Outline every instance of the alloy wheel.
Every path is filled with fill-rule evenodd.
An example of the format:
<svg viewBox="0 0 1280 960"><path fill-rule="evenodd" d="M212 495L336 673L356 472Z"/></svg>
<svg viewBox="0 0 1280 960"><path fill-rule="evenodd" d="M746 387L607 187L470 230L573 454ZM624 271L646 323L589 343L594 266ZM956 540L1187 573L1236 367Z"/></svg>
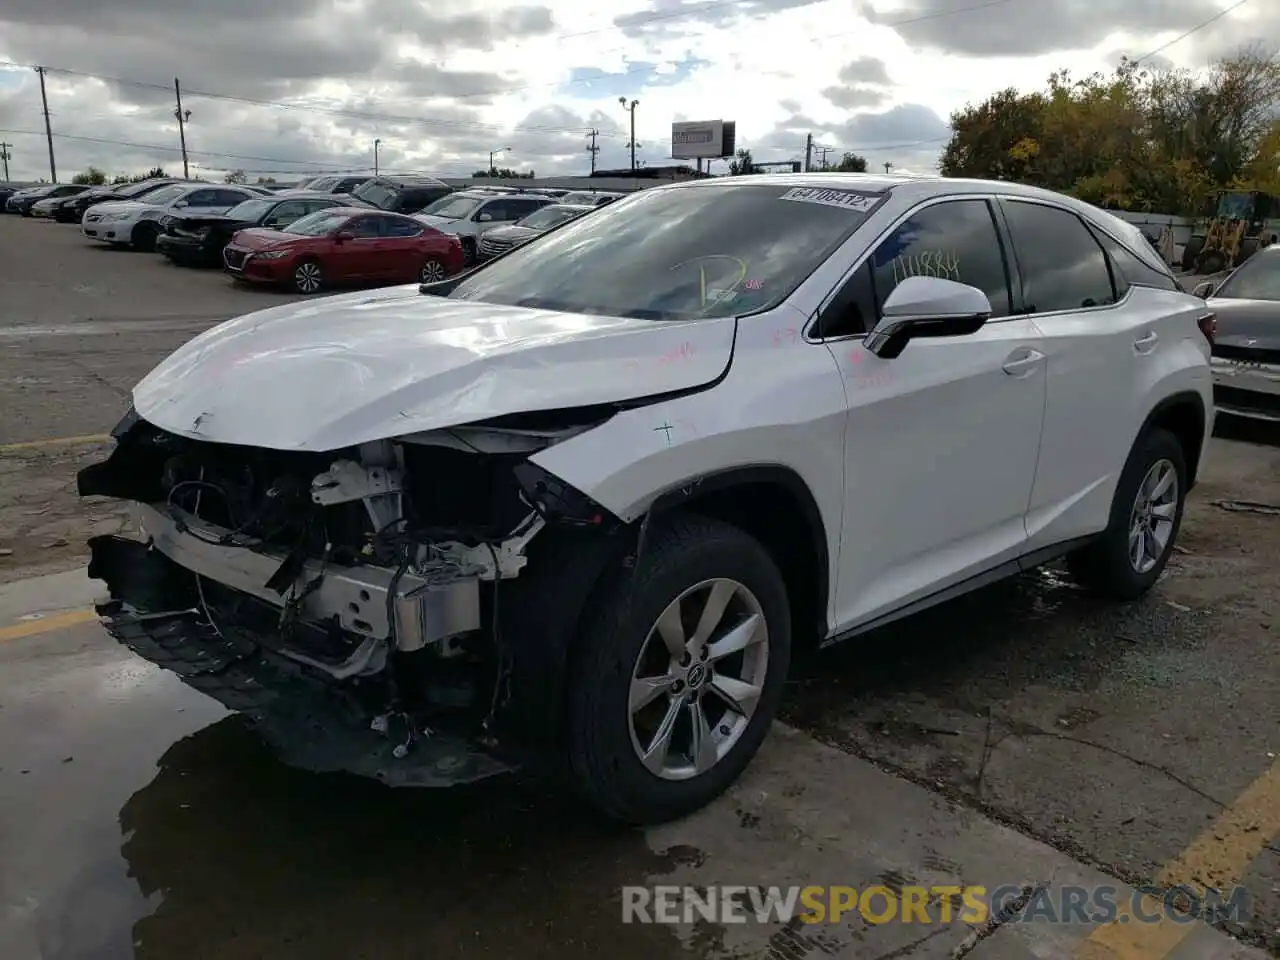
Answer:
<svg viewBox="0 0 1280 960"><path fill-rule="evenodd" d="M311 262L306 262L298 266L295 271L295 281L298 291L305 293L313 293L319 290L321 283L321 272L318 264Z"/></svg>
<svg viewBox="0 0 1280 960"><path fill-rule="evenodd" d="M1178 476L1174 464L1167 459L1159 459L1150 467L1138 489L1131 513L1128 541L1128 556L1133 570L1139 574L1145 574L1154 568L1168 549L1176 518L1179 499Z"/></svg>
<svg viewBox="0 0 1280 960"><path fill-rule="evenodd" d="M434 259L430 259L423 265L420 276L421 283L434 283L445 279L446 273L444 266L440 261Z"/></svg>
<svg viewBox="0 0 1280 960"><path fill-rule="evenodd" d="M748 727L761 697L770 661L767 622L757 598L742 583L729 579L713 579L692 586L669 604L650 629L642 645L632 674L628 707L631 741L642 764L654 775L666 780L686 780L706 773L730 752Z"/></svg>

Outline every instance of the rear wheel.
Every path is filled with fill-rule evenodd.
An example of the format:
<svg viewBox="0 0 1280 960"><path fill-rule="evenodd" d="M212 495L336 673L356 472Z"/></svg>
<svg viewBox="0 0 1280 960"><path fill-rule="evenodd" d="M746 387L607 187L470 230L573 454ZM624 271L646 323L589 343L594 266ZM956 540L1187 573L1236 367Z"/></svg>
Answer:
<svg viewBox="0 0 1280 960"><path fill-rule="evenodd" d="M1225 256L1219 251L1213 250L1206 253L1202 253L1198 259L1197 266L1198 272L1202 274L1212 274L1217 273L1225 269L1226 263Z"/></svg>
<svg viewBox="0 0 1280 960"><path fill-rule="evenodd" d="M420 282L426 284L438 282L447 278L447 270L442 261L433 257L427 259L421 268L419 276Z"/></svg>
<svg viewBox="0 0 1280 960"><path fill-rule="evenodd" d="M293 275L293 281L296 291L305 294L314 294L322 288L324 282L321 268L319 263L313 260L304 260L296 266Z"/></svg>
<svg viewBox="0 0 1280 960"><path fill-rule="evenodd" d="M1160 576L1172 552L1182 521L1187 484L1187 469L1181 444L1174 435L1157 427L1141 437L1135 445L1123 470L1114 495L1108 528L1095 542L1068 557L1068 567L1080 583L1099 595L1116 600L1134 600L1146 593Z"/></svg>
<svg viewBox="0 0 1280 960"><path fill-rule="evenodd" d="M663 822L689 814L715 799L733 783L758 750L776 713L789 663L791 631L787 592L773 559L757 541L739 529L717 520L686 516L651 534L634 568L606 588L578 641L572 667L566 739L569 762L579 788L591 803L611 817L635 824Z"/></svg>
<svg viewBox="0 0 1280 960"><path fill-rule="evenodd" d="M1191 236L1184 248L1181 264L1185 271L1191 271L1195 269L1196 263L1203 246L1205 238L1202 236Z"/></svg>
<svg viewBox="0 0 1280 960"><path fill-rule="evenodd" d="M138 250L146 252L154 251L158 234L158 230L155 224L147 222L143 222L134 227L130 236L131 245Z"/></svg>

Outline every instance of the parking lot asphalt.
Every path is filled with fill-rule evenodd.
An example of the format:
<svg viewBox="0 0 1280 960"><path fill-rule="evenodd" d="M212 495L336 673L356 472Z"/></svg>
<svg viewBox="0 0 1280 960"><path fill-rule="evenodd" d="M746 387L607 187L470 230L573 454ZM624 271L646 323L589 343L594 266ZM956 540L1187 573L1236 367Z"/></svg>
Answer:
<svg viewBox="0 0 1280 960"><path fill-rule="evenodd" d="M495 781L473 789L422 794L281 768L234 717L112 644L87 612L94 586L79 572L86 535L122 525L116 506L76 500L73 471L105 450L97 441L124 411L130 386L169 350L216 320L281 302L281 294L238 290L217 273L178 270L154 256L101 250L70 227L0 216L0 542L0 706L0 946L3 958L554 956L848 958L1195 958L1280 955L1280 515L1256 504L1280 504L1280 450L1273 437L1228 426L1209 448L1203 481L1192 496L1177 556L1151 596L1127 608L1096 604L1051 570L1019 578L796 663L779 729L733 794L691 819L648 832L615 831L542 789ZM928 886L948 883L1040 889L1196 885L1247 890L1247 913L1216 931L1202 924L1008 924L985 930L948 922L872 924L856 916L811 928L683 922L665 926L623 924L619 902L623 884Z"/></svg>

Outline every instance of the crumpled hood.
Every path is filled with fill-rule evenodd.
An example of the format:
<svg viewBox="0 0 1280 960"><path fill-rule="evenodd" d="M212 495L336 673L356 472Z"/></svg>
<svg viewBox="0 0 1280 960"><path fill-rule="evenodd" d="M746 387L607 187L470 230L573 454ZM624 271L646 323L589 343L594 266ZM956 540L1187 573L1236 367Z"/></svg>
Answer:
<svg viewBox="0 0 1280 960"><path fill-rule="evenodd" d="M276 449L323 451L516 413L609 403L698 387L718 379L731 360L736 322L733 317L684 323L592 316L424 296L412 285L286 304L228 321L194 338L156 367L132 392L139 416L170 432L195 439Z"/></svg>
<svg viewBox="0 0 1280 960"><path fill-rule="evenodd" d="M441 232L452 233L456 230L458 224L464 221L456 219L445 218L426 214L418 214L413 218Z"/></svg>

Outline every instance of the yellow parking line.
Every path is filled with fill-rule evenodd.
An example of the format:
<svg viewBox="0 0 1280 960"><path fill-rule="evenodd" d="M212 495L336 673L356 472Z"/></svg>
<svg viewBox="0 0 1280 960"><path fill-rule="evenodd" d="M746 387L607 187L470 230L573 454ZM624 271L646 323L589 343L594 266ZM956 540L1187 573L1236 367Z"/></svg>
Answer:
<svg viewBox="0 0 1280 960"><path fill-rule="evenodd" d="M1230 898L1231 888L1239 885L1250 864L1280 832L1280 761L1275 763L1245 791L1175 859L1166 864L1154 881L1160 887L1185 886L1203 898L1207 886L1219 890L1224 898ZM1147 917L1162 916L1157 922L1136 922L1131 904L1119 905L1116 919L1094 931L1077 954L1077 960L1159 960L1166 957L1201 924L1164 919L1164 906L1151 896L1143 896L1142 909Z"/></svg>
<svg viewBox="0 0 1280 960"><path fill-rule="evenodd" d="M7 627L0 628L0 643L32 636L93 622L99 619L97 614L90 610L76 610Z"/></svg>
<svg viewBox="0 0 1280 960"><path fill-rule="evenodd" d="M109 435L86 435L73 437L54 438L6 444L0 445L0 454L23 450L59 446L87 445L110 442L111 438Z"/></svg>

